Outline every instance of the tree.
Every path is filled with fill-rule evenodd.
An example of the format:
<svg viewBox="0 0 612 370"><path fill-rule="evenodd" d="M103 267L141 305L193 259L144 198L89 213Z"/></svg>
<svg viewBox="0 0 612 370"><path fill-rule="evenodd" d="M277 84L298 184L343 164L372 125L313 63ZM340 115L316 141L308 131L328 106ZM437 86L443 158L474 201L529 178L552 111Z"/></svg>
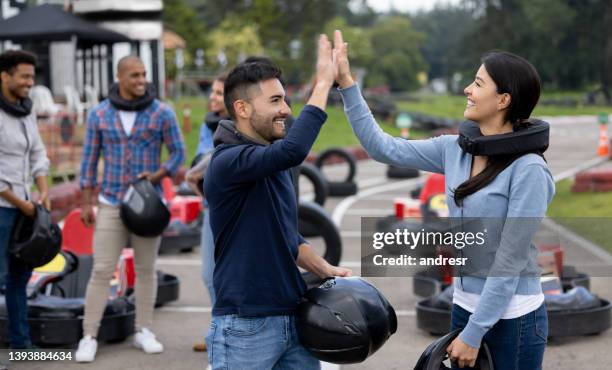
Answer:
<svg viewBox="0 0 612 370"><path fill-rule="evenodd" d="M369 67L374 60L374 51L371 42L369 30L361 27L357 27L349 26L345 18L337 17L329 21L324 28L324 33L333 41L333 35L335 30L342 30L344 40L349 44L349 48L350 62L352 67Z"/></svg>
<svg viewBox="0 0 612 370"><path fill-rule="evenodd" d="M228 67L234 66L251 55L262 55L263 49L258 34L256 25L243 25L238 19L232 18L228 18L221 23L210 35L210 47L206 50L206 54L212 63L220 64L216 57L224 53ZM219 67L223 68L226 66L222 65Z"/></svg>
<svg viewBox="0 0 612 370"><path fill-rule="evenodd" d="M162 15L162 20L165 27L175 32L182 37L186 41L187 47L185 59L189 65L196 50L200 48L204 49L208 46L208 42L206 38L207 31L203 23L197 17L194 13L192 8L182 0L164 0L164 7ZM173 53L166 53L166 61L173 61L174 58ZM171 69L174 64L173 62L167 67Z"/></svg>
<svg viewBox="0 0 612 370"><path fill-rule="evenodd" d="M414 30L409 20L405 17L395 16L382 19L371 30L371 43L374 54L374 61L369 67L369 73L365 80L368 85L374 85L382 83L388 84L392 91L404 91L418 87L417 75L421 72L426 71L427 67L419 51L419 47L424 39L424 35Z"/></svg>
<svg viewBox="0 0 612 370"><path fill-rule="evenodd" d="M421 44L420 50L424 59L429 67L428 75L429 79L440 78L450 79L455 71L460 69L461 48L457 47L465 35L471 29L474 19L470 11L463 7L453 6L441 7L439 6L427 12L420 12L413 17L413 25L415 30L425 34L425 40Z"/></svg>

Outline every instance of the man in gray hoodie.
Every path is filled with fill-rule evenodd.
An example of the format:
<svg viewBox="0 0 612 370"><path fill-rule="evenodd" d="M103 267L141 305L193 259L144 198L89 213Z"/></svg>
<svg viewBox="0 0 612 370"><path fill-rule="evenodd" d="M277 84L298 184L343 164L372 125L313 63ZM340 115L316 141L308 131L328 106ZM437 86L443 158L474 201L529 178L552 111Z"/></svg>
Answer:
<svg viewBox="0 0 612 370"><path fill-rule="evenodd" d="M33 179L40 193L38 202L50 209L47 179L49 164L45 148L38 131L35 113L31 111L32 103L28 96L30 90L34 83L36 57L31 53L14 50L0 54L0 80L1 84L0 97L0 286L6 282L5 293L9 322L10 348L28 348L32 346L30 338L27 317L27 305L26 286L33 270L10 257L11 230L20 212L32 218L35 214L35 206L29 193Z"/></svg>

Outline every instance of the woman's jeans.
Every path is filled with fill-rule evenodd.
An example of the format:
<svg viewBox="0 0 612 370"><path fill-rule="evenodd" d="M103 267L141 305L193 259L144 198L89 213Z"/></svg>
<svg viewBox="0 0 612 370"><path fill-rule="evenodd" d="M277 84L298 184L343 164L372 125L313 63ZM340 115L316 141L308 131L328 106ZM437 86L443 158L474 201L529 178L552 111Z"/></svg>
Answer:
<svg viewBox="0 0 612 370"><path fill-rule="evenodd" d="M215 264L214 257L214 239L210 223L210 216L208 208L203 208L204 217L201 234L201 247L202 269L202 278L208 290L212 307L215 303L215 294L213 282L213 273Z"/></svg>
<svg viewBox="0 0 612 370"><path fill-rule="evenodd" d="M548 323L546 307L543 303L538 309L515 319L501 319L484 335L483 340L488 346L493 359L495 370L541 370L548 332ZM453 305L452 314L451 330L465 327L471 313L457 305Z"/></svg>
<svg viewBox="0 0 612 370"><path fill-rule="evenodd" d="M32 274L32 270L11 257L9 253L13 226L20 211L14 208L0 207L0 286L5 286L5 297L9 323L10 347L16 349L31 348L31 343L27 318L27 311L28 311L26 290L27 284Z"/></svg>

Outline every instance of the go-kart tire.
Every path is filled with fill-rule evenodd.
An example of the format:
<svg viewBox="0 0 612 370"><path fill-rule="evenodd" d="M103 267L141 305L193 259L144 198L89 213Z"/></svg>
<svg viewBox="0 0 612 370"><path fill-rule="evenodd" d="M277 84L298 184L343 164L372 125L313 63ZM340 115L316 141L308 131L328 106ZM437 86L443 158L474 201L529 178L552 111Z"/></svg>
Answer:
<svg viewBox="0 0 612 370"><path fill-rule="evenodd" d="M583 310L570 310L548 311L548 334L549 338L555 338L573 336L591 335L598 334L609 329L611 324L611 312L612 306L608 300L601 299L601 305L595 308Z"/></svg>
<svg viewBox="0 0 612 370"><path fill-rule="evenodd" d="M44 302L39 302L40 306L37 306L36 300L29 301L32 305L28 306L28 320L31 338L34 345L42 347L69 348L77 344L82 336L82 324L84 308L84 298L66 299L60 297L46 296ZM102 319L97 337L99 341L110 342L122 341L134 332L135 316L135 306L123 297L119 297L108 302ZM8 318L3 314L0 318L0 340L5 347L8 343L4 342L8 337ZM62 301L66 301L66 307L62 307Z"/></svg>
<svg viewBox="0 0 612 370"><path fill-rule="evenodd" d="M595 308L582 310L573 310L547 311L548 317L548 338L555 338L598 334L609 329L611 325L611 312L612 306L609 301L601 299L601 305ZM437 308L432 305L432 298L427 298L417 303L416 310L417 327L433 335L440 335L448 332L450 327L451 313L450 309Z"/></svg>
<svg viewBox="0 0 612 370"><path fill-rule="evenodd" d="M425 331L433 335L441 335L449 332L451 323L451 311L448 309L438 308L433 306L431 297L420 301L416 304L416 312L417 328Z"/></svg>
<svg viewBox="0 0 612 370"><path fill-rule="evenodd" d="M197 195L189 186L186 182L182 182L177 188L176 191L176 195L181 196L197 196Z"/></svg>
<svg viewBox="0 0 612 370"><path fill-rule="evenodd" d="M397 222L399 220L394 216L396 215L389 215L385 217L380 217L376 222L376 226L375 228L377 232L386 232L390 230L391 229L391 225Z"/></svg>
<svg viewBox="0 0 612 370"><path fill-rule="evenodd" d="M159 254L167 253L178 250L178 251L183 252L191 251L195 246L199 246L201 242L201 222L194 222L188 226L190 230L178 234L170 233L165 231L162 235L161 242L159 249Z"/></svg>
<svg viewBox="0 0 612 370"><path fill-rule="evenodd" d="M418 296L423 297L429 297L441 293L449 285L442 282L442 273L441 269L437 268L430 268L425 270L417 272L413 277L413 293Z"/></svg>
<svg viewBox="0 0 612 370"><path fill-rule="evenodd" d="M342 253L342 242L339 230L331 218L321 206L313 202L301 202L298 207L298 218L319 230L319 235L322 236L325 242L326 248L323 258L332 265L337 265L340 261Z"/></svg>
<svg viewBox="0 0 612 370"><path fill-rule="evenodd" d="M356 194L358 190L357 184L353 180L356 173L356 166L357 160L353 154L341 148L330 148L325 150L319 155L315 161L315 166L320 169L328 158L335 156L341 157L348 163L349 171L344 181L328 181L329 192L329 196L348 196Z"/></svg>
<svg viewBox="0 0 612 370"><path fill-rule="evenodd" d="M349 165L349 170L348 174L346 178L343 182L352 182L356 173L356 165L357 161L354 155L346 150L342 148L330 148L325 150L319 154L315 161L315 166L320 169L324 164L327 159L331 157L336 156L343 158Z"/></svg>
<svg viewBox="0 0 612 370"><path fill-rule="evenodd" d="M327 181L322 173L319 168L309 163L304 162L298 167L300 175L304 175L312 184L314 188L315 197L314 202L322 206L323 206L327 197L329 193L329 189Z"/></svg>
<svg viewBox="0 0 612 370"><path fill-rule="evenodd" d="M298 228L299 232L302 236L306 238L311 237L316 237L320 236L320 230L319 230L312 224L300 219L298 219Z"/></svg>
<svg viewBox="0 0 612 370"><path fill-rule="evenodd" d="M577 272L575 267L571 265L564 265L563 270L561 274L562 278L562 283L564 291L569 290L574 287L581 286L589 290L590 288L590 276L584 273Z"/></svg>
<svg viewBox="0 0 612 370"><path fill-rule="evenodd" d="M329 192L329 196L337 197L346 196L356 195L358 191L358 187L356 183L352 181L350 182L337 182L329 181L328 184Z"/></svg>
<svg viewBox="0 0 612 370"><path fill-rule="evenodd" d="M420 176L420 172L418 169L410 168L399 167L391 165L389 165L387 169L386 176L393 179L406 179L415 178Z"/></svg>
<svg viewBox="0 0 612 370"><path fill-rule="evenodd" d="M155 307L159 307L169 302L175 301L179 299L180 293L180 281L178 277L174 275L168 274L161 271L157 271L157 293Z"/></svg>
<svg viewBox="0 0 612 370"><path fill-rule="evenodd" d="M338 265L340 261L342 253L342 242L339 230L327 213L321 206L313 202L301 202L298 208L298 217L301 225L307 224L314 229L319 231L318 234L323 237L326 246L323 258L329 263L333 265ZM323 280L311 273L305 272L303 275L304 279L309 287L317 286Z"/></svg>

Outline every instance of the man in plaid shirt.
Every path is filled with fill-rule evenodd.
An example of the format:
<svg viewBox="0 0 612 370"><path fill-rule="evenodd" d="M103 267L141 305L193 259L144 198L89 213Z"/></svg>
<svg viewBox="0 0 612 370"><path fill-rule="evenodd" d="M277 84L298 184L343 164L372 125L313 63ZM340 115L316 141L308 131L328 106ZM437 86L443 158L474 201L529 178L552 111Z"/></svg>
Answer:
<svg viewBox="0 0 612 370"><path fill-rule="evenodd" d="M173 176L184 162L185 150L182 136L174 113L171 108L156 99L152 86L147 84L145 66L137 56L129 56L120 60L117 69L118 82L110 88L109 97L91 110L88 120L81 170L80 183L83 195L81 219L87 227L95 225L93 245L94 253L94 265L91 278L87 287L83 325L83 338L75 355L78 362L90 362L94 360L97 349L96 337L107 300L109 283L122 250L129 240L134 252L136 275L136 333L133 344L147 353L159 353L163 351L163 346L151 331L154 304L157 287L155 263L161 237L146 238L130 233L120 220L119 209L122 199L130 184L140 178L147 177L161 193L159 184L162 178L168 175ZM92 191L97 185L97 165L102 154L104 162L104 174L98 197L99 208L96 216L92 207ZM160 160L162 143L168 148L169 156L163 164Z"/></svg>

